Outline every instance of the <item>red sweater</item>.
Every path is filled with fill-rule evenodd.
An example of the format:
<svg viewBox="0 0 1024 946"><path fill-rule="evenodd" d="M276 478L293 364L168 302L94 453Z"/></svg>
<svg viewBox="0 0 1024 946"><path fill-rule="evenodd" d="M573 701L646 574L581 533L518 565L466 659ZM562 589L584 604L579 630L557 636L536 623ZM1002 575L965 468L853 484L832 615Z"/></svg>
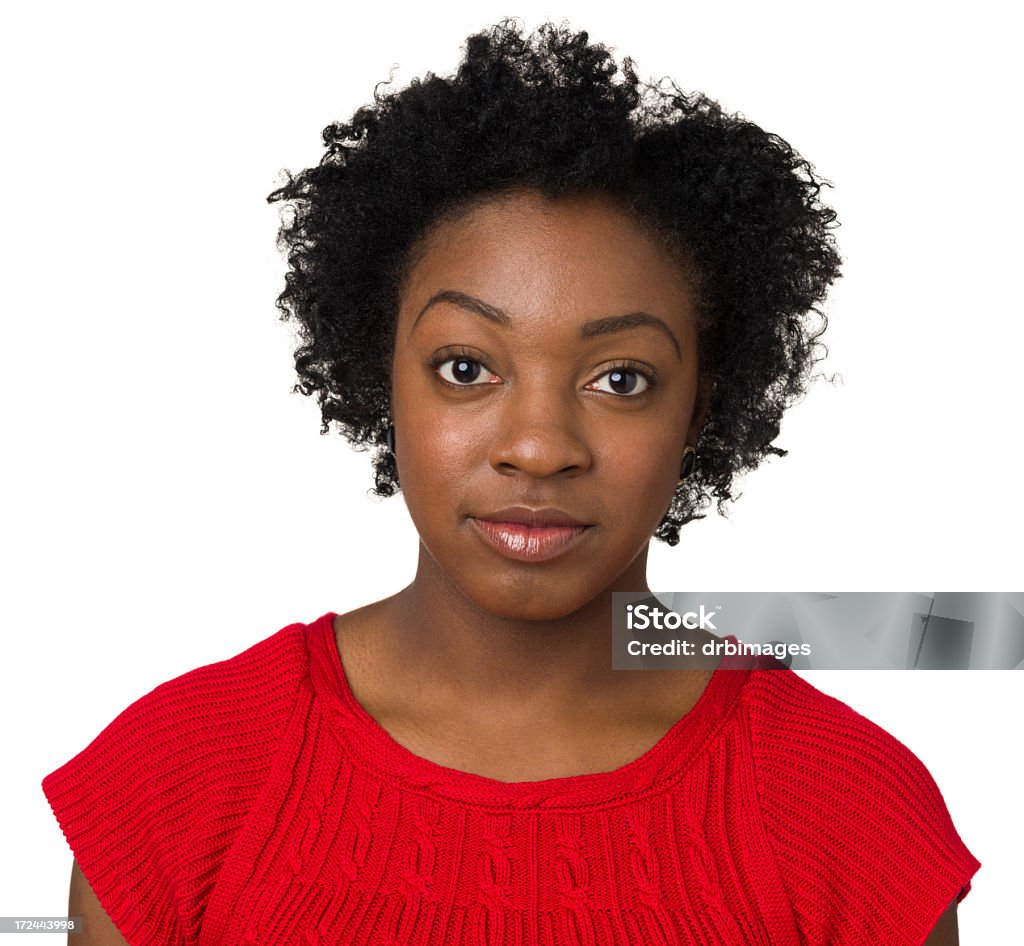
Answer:
<svg viewBox="0 0 1024 946"><path fill-rule="evenodd" d="M979 863L961 842L931 775L910 751L879 727L779 665L737 669L740 660L724 658L697 704L648 753L612 772L510 784L436 765L399 746L355 701L343 674L329 613L311 624L293 624L231 659L196 669L158 687L127 708L84 750L43 781L43 788L79 864L104 908L132 946L226 946L230 944L384 946L660 946L919 946L949 902L966 894Z"/></svg>

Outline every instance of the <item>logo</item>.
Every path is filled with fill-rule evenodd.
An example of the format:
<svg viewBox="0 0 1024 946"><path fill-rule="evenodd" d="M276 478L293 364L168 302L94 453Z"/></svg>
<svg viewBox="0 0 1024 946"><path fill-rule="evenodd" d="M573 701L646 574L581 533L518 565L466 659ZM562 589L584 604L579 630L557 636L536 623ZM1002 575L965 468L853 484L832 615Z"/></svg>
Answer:
<svg viewBox="0 0 1024 946"><path fill-rule="evenodd" d="M689 629L717 630L713 622L717 608L710 612L703 605L699 605L699 611L691 611L680 613L645 604L635 605L626 605L627 629L633 630L662 629L675 630L681 627Z"/></svg>

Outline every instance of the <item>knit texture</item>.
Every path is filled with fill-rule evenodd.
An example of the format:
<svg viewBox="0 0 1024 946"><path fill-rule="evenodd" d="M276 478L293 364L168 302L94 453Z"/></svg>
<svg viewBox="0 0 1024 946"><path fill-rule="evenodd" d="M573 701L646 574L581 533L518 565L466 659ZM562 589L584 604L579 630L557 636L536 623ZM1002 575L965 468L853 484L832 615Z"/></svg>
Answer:
<svg viewBox="0 0 1024 946"><path fill-rule="evenodd" d="M158 687L123 711L88 747L43 780L43 790L95 895L132 946L665 946L920 946L949 902L965 897L979 864L957 834L937 785L917 757L884 730L774 661L725 657L696 705L647 753L616 771L512 784L439 766L406 750L368 715L351 694L341 665L330 612L311 624L292 624L236 657L192 671Z"/></svg>

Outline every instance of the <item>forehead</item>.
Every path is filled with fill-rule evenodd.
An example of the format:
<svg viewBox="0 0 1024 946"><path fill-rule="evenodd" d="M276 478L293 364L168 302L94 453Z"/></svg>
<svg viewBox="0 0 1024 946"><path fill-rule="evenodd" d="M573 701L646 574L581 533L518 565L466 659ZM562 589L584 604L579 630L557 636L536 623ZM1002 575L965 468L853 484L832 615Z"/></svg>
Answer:
<svg viewBox="0 0 1024 946"><path fill-rule="evenodd" d="M650 311L681 324L693 320L693 294L682 265L663 243L612 198L598 194L550 197L529 189L482 200L435 226L420 245L411 266L402 296L400 321L414 319L420 307L437 291L454 290L473 295L525 320L550 322L557 311L559 323L637 310Z"/></svg>

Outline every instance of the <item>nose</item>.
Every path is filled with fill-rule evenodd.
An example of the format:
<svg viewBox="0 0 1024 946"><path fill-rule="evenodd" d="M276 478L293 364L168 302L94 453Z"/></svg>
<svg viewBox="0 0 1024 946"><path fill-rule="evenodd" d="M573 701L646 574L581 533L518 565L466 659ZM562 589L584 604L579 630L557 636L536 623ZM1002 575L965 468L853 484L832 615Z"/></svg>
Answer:
<svg viewBox="0 0 1024 946"><path fill-rule="evenodd" d="M545 478L560 474L575 476L589 470L593 457L583 438L579 410L568 399L548 392L543 395L521 391L507 398L502 406L498 432L491 446L489 460L493 469L504 475L522 474L534 478Z"/></svg>

